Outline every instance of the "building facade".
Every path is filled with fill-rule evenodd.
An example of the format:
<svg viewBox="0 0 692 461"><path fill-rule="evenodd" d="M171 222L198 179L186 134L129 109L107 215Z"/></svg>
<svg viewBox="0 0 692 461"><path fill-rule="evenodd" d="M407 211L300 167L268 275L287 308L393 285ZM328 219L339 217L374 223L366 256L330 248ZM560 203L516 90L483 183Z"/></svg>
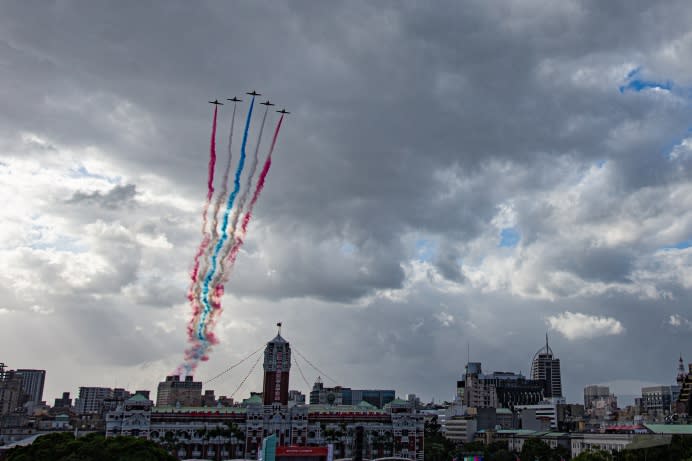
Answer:
<svg viewBox="0 0 692 461"><path fill-rule="evenodd" d="M395 390L389 389L390 390L368 389L350 389L350 399L351 404L357 405L362 402L366 402L378 408L382 408L389 403L395 400L396 396ZM346 405L349 400L348 399L345 402Z"/></svg>
<svg viewBox="0 0 692 461"><path fill-rule="evenodd" d="M54 408L61 408L68 409L72 407L72 399L70 396L70 392L63 392L61 398L56 398L54 401Z"/></svg>
<svg viewBox="0 0 692 461"><path fill-rule="evenodd" d="M7 415L18 409L23 402L23 393L21 376L17 374L14 370L6 370L4 363L0 363L0 415Z"/></svg>
<svg viewBox="0 0 692 461"><path fill-rule="evenodd" d="M607 398L611 395L610 390L608 386L592 385L584 387L584 408L588 411L594 407L594 402L598 400Z"/></svg>
<svg viewBox="0 0 692 461"><path fill-rule="evenodd" d="M112 436L125 433L126 427L133 434L155 440L181 458L230 459L240 458L256 459L265 437L275 435L278 448L290 446L304 447L333 445L334 459L353 456L361 445L363 458L373 459L384 456L398 456L413 460L423 458L424 417L411 402L395 399L388 403L381 409L363 401L359 405L301 404L294 401L289 405L288 391L290 364L290 345L279 333L265 348L263 393L254 395L235 406L200 407L170 406L158 405L148 410L142 398L135 402L131 399L107 414L107 435Z"/></svg>
<svg viewBox="0 0 692 461"><path fill-rule="evenodd" d="M666 416L670 414L674 406L673 393L674 393L673 386L668 386L662 385L660 386L655 386L643 387L641 391L642 396L641 399L637 399L640 412L654 418L661 416Z"/></svg>
<svg viewBox="0 0 692 461"><path fill-rule="evenodd" d="M526 379L523 375L511 372L495 372L488 374L482 373L482 366L480 362L469 362L466 367L466 371L461 380L457 382L457 394L466 407L473 408L513 408L517 405L530 405L540 403L544 398L544 381Z"/></svg>
<svg viewBox="0 0 692 461"><path fill-rule="evenodd" d="M557 403L542 403L533 405L519 405L515 407L519 414L522 429L530 429L535 431L548 430L555 430L558 426L558 418Z"/></svg>
<svg viewBox="0 0 692 461"><path fill-rule="evenodd" d="M538 350L534 356L531 363L531 379L536 380L540 380L544 382L544 394L545 398L557 398L562 397L560 358L555 358L553 352L548 343L548 336L546 333L546 342L545 346Z"/></svg>
<svg viewBox="0 0 692 461"><path fill-rule="evenodd" d="M319 375L310 392L309 399L309 404L350 405L352 404L352 398L351 389L340 386L330 387L325 387Z"/></svg>
<svg viewBox="0 0 692 461"><path fill-rule="evenodd" d="M167 376L166 379L158 384L156 406L171 406L198 407L202 406L202 381L194 381L193 376L186 376L182 381L179 376Z"/></svg>
<svg viewBox="0 0 692 461"><path fill-rule="evenodd" d="M75 402L75 410L78 415L97 414L101 413L104 401L113 397L113 391L111 388L99 387L79 387L79 395Z"/></svg>
<svg viewBox="0 0 692 461"><path fill-rule="evenodd" d="M136 394L124 401L113 410L106 414L106 437L123 436L129 436L149 438L149 430L151 426L151 411L153 404L148 398L140 394Z"/></svg>
<svg viewBox="0 0 692 461"><path fill-rule="evenodd" d="M27 369L17 369L16 372L22 377L22 387L23 391L27 396L27 401L30 402L39 403L43 401L43 395L46 372L45 370Z"/></svg>
<svg viewBox="0 0 692 461"><path fill-rule="evenodd" d="M287 405L288 401L289 381L289 377L291 365L291 352L289 343L281 337L280 331L275 338L268 342L264 352L264 380L263 393L264 405L270 405L274 404Z"/></svg>

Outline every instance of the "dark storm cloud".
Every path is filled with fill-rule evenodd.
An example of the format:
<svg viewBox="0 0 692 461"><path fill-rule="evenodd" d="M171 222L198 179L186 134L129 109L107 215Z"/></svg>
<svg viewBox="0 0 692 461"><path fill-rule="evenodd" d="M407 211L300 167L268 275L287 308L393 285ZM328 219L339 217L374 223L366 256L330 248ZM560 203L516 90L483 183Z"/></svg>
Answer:
<svg viewBox="0 0 692 461"><path fill-rule="evenodd" d="M419 2L299 2L165 3L55 1L38 6L25 2L4 2L0 16L0 70L5 84L0 88L0 134L10 170L18 157L41 164L68 150L75 163L97 160L103 176L123 175L110 190L78 187L38 210L77 237L87 228L87 263L100 265L86 281L72 273L75 255L24 250L17 263L60 296L73 289L85 304L113 296L120 308L169 307L184 298L184 275L199 238L199 213L183 202L203 200L211 114L207 99L232 97L254 87L293 112L285 122L267 184L227 293L240 299L234 315L250 318L242 307L262 298L268 315L279 315L284 302L309 333L340 325L333 337L335 354L350 354L360 380L380 364L369 359L382 354L389 376L451 354L463 333L475 339L479 361L494 356L498 368L510 368L538 348L546 317L567 311L612 317L622 322L627 334L596 339L581 348L555 338L564 363L583 364L586 381L597 380L583 358L593 356L617 377L634 378L629 358L607 368L604 350L627 350L628 358L646 350L632 338L646 331L650 311L665 317L686 312L679 300L689 296L689 283L672 275L689 269L687 258L662 261L656 249L688 239L692 228L684 202L690 177L689 157L666 158L666 147L688 136L690 105L674 92L619 91L631 69L640 67L641 78L674 82L673 88L691 86L689 64L669 56L687 51L692 10L686 2L440 2L432 7ZM411 281L416 239L429 240L436 250L420 283ZM499 248L502 228L514 227L520 236L516 249ZM230 113L226 105L220 114L219 151L221 156ZM445 380L454 379L462 364L441 361ZM96 312L85 316L80 328L108 320ZM425 381L401 376L413 390L425 393ZM68 297L55 299L55 316L71 305ZM3 292L20 278L9 273ZM651 353L667 354L669 343ZM650 379L663 371L658 361ZM673 300L650 295L666 292Z"/></svg>

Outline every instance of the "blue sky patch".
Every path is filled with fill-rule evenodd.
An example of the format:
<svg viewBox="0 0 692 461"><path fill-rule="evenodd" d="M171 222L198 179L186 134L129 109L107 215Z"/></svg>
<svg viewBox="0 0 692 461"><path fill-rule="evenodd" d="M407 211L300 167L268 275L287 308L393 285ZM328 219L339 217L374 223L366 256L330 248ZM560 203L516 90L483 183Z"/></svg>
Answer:
<svg viewBox="0 0 692 461"><path fill-rule="evenodd" d="M437 252L437 243L428 239L419 239L415 241L415 247L417 256L420 261L431 261L435 256Z"/></svg>
<svg viewBox="0 0 692 461"><path fill-rule="evenodd" d="M354 254L357 250L356 246L349 242L345 242L341 245L340 249L341 253L345 255L350 255Z"/></svg>
<svg viewBox="0 0 692 461"><path fill-rule="evenodd" d="M627 84L620 86L618 90L622 93L628 90L638 92L648 89L660 89L668 91L672 90L673 86L673 82L669 80L664 82L659 82L652 80L643 79L638 77L642 68L639 67L634 69L627 74Z"/></svg>
<svg viewBox="0 0 692 461"><path fill-rule="evenodd" d="M516 247L516 246L520 240L520 234L516 228L511 227L507 228L503 228L500 232L500 241L498 245L499 247L512 248Z"/></svg>
<svg viewBox="0 0 692 461"><path fill-rule="evenodd" d="M80 178L85 177L99 179L106 181L112 184L118 184L122 178L118 176L114 177L110 177L93 173L87 170L85 166L80 164L77 168L71 168L72 177Z"/></svg>
<svg viewBox="0 0 692 461"><path fill-rule="evenodd" d="M692 239L691 239L683 241L679 242L678 242L672 245L663 247L664 250L671 250L675 249L680 250L692 247Z"/></svg>
<svg viewBox="0 0 692 461"><path fill-rule="evenodd" d="M65 237L62 237L53 242L39 242L31 243L29 247L36 250L51 250L66 253L85 253L89 250L88 246L82 243L77 239Z"/></svg>

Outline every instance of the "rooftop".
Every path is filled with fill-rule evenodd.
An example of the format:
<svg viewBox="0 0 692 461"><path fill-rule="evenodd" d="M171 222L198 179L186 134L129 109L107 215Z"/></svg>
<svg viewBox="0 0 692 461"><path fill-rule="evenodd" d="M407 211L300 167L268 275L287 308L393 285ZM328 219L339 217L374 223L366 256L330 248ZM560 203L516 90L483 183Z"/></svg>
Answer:
<svg viewBox="0 0 692 461"><path fill-rule="evenodd" d="M657 434L679 434L692 435L692 424L644 424L645 427L650 431Z"/></svg>

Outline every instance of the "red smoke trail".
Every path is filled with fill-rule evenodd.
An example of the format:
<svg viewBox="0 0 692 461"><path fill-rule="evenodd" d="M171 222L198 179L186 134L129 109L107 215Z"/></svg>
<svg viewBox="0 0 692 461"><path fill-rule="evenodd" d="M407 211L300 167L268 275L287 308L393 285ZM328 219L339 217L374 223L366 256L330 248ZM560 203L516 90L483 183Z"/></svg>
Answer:
<svg viewBox="0 0 692 461"><path fill-rule="evenodd" d="M235 119L237 106L234 104L228 140L227 157L227 161L225 166L223 178L221 184L222 186L214 206L212 229L212 241L215 242L218 240L218 221L220 207L226 198L228 190L228 183L232 159L232 145Z"/></svg>
<svg viewBox="0 0 692 461"><path fill-rule="evenodd" d="M220 190L215 201L212 213L211 236L209 241L199 247L205 252L211 246L215 245L218 239L219 210L227 195L228 190L228 182L232 160L232 143L233 139L235 118L238 105L234 104L230 127L228 137L227 158ZM195 341L194 337L198 319L201 312L201 306L199 302L199 298L201 291L199 273L207 274L207 261L199 253L195 260L196 264L194 270L193 282L188 293L188 299L193 307L193 314L188 324L187 330L189 338L191 342Z"/></svg>
<svg viewBox="0 0 692 461"><path fill-rule="evenodd" d="M210 145L210 159L208 169L208 183L207 206L213 195L214 189L213 184L216 159L215 140L216 134L217 118L218 106L215 105L214 110L212 131ZM204 215L206 218L206 213Z"/></svg>
<svg viewBox="0 0 692 461"><path fill-rule="evenodd" d="M235 238L232 246L227 258L228 262L226 271L223 275L221 283L216 284L211 301L213 309L207 322L208 327L207 330L212 331L222 311L221 306L221 298L224 293L224 284L227 283L240 250L244 242L244 238L255 206L265 185L266 178L270 169L272 161L272 156L284 116L283 114L279 120L276 127L268 154L258 179L257 185L242 221L240 230L236 232Z"/></svg>
<svg viewBox="0 0 692 461"><path fill-rule="evenodd" d="M216 148L215 143L217 123L218 108L215 104L214 109L211 138L210 143L210 157L208 169L208 182L207 180L208 190L206 199L202 213L202 229L203 239L194 257L193 268L190 274L191 282L187 297L191 304L192 308L192 317L188 325L188 335L191 326L195 323L201 308L198 303L194 291L199 279L199 273L200 259L210 242L210 237L208 229L208 210L214 191L213 183L216 159Z"/></svg>
<svg viewBox="0 0 692 461"><path fill-rule="evenodd" d="M238 229L238 224L250 192L252 188L255 175L259 161L259 153L264 129L266 122L269 107L267 106L264 113L260 127L255 148L253 157L252 157L247 178L247 182L241 195L238 200L237 205L233 211L231 220L230 229L228 233L230 242L234 242L236 233ZM220 267L217 275L211 283L211 286L217 286L220 280L223 280L226 269L227 258L231 250L233 245L229 244L222 249L219 259L220 263Z"/></svg>
<svg viewBox="0 0 692 461"><path fill-rule="evenodd" d="M278 121L267 158L262 168L254 194L249 204L248 209L243 218L240 231L236 235L235 240L228 257L229 263L229 273L234 264L240 249L244 242L244 238L247 232L248 225L252 217L254 207L264 187L266 179L272 163L272 156L284 116L283 114ZM223 293L223 285L216 287L217 292ZM224 283L229 280L227 275L222 282Z"/></svg>

